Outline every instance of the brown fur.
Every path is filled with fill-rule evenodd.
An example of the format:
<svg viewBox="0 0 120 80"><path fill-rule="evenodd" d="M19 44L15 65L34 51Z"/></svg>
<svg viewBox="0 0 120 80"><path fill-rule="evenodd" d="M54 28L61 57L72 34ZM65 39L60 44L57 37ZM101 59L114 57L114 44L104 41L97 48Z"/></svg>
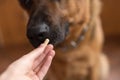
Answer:
<svg viewBox="0 0 120 80"><path fill-rule="evenodd" d="M65 51L63 51L60 47L56 48L56 53L57 53L55 58L53 62L49 72L47 76L48 78L48 80L104 80L106 76L102 76L100 75L103 74L107 75L106 74L106 72L102 71L104 72L100 73L100 71L102 67L100 67L100 59L102 52L101 53L103 41L103 33L101 28L101 24L99 19L99 15L100 9L101 8L99 0L79 0L77 1L73 0L69 0L68 9L64 10L63 13L68 16L67 17L72 24L73 22L72 28L71 26L71 31L69 35L70 35L64 43L59 47L69 46L71 41L75 41L79 36L82 30L82 28L86 26L90 28L88 32L87 32L85 36L86 36L85 40L80 44L77 45L80 45L76 48L72 48ZM92 32L91 33L93 26L95 29L95 31L94 36L92 40L90 40ZM108 62L104 60L105 64L104 65L108 64L106 63ZM81 20L82 24L78 24ZM109 66L104 66L104 68L108 67ZM80 28L81 26L81 30Z"/></svg>
<svg viewBox="0 0 120 80"><path fill-rule="evenodd" d="M106 58L102 53L103 40L103 32L101 28L101 22L99 17L101 6L100 0L62 0L61 1L63 9L61 10L59 7L59 5L51 3L51 2L46 0L46 1L43 0L41 4L41 5L45 3L46 4L50 14L54 14L54 17L49 20L57 24L57 18L58 16L62 16L63 18L63 20L68 20L71 25L69 34L66 38L64 42L55 48L56 52L56 55L54 59L50 69L46 77L46 80L103 80L106 78L108 69L108 64ZM88 30L84 35L85 38L78 44L77 43L77 47L71 47L71 43L72 41L76 41L79 38L82 31L86 26L88 29ZM34 0L35 2L33 9L34 8L39 6L34 6L39 4L39 0ZM67 3L65 2L67 1ZM52 8L52 12L51 10Z"/></svg>

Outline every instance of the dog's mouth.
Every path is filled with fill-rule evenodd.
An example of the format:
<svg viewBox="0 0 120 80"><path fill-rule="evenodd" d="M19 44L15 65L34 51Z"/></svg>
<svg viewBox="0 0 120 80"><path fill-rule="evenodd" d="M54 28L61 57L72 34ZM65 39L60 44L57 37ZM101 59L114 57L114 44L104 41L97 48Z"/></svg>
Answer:
<svg viewBox="0 0 120 80"><path fill-rule="evenodd" d="M64 41L64 40L67 35L68 31L68 27L69 27L68 23L65 23L63 28L63 25L62 27L60 26L54 26L50 27L45 24L39 25L40 26L29 27L27 30L27 36L31 44L35 47L37 47L44 42L44 40L48 38L50 40L49 44L53 44L55 46L60 43Z"/></svg>
<svg viewBox="0 0 120 80"><path fill-rule="evenodd" d="M49 38L48 39L50 40L49 44L53 44L54 46L60 43L64 40L64 38L63 34L60 34L56 31L55 31L48 33L44 33L38 36L31 37L29 36L31 35L27 34L29 40L34 47L37 47L45 41L45 39ZM32 32L31 31L31 33L32 33Z"/></svg>

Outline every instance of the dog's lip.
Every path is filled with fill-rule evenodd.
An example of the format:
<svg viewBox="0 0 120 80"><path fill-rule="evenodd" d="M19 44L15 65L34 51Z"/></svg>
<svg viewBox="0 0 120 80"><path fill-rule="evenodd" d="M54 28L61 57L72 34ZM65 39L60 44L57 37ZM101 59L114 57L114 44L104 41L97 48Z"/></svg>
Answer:
<svg viewBox="0 0 120 80"><path fill-rule="evenodd" d="M29 39L31 44L35 47L35 48L39 46L42 42L38 42L35 38L34 40L32 39L33 40Z"/></svg>
<svg viewBox="0 0 120 80"><path fill-rule="evenodd" d="M30 43L36 48L37 47L45 41L45 39L49 39L50 40L48 44L51 44L55 46L57 43L49 38L46 38L41 40L37 39L29 39Z"/></svg>

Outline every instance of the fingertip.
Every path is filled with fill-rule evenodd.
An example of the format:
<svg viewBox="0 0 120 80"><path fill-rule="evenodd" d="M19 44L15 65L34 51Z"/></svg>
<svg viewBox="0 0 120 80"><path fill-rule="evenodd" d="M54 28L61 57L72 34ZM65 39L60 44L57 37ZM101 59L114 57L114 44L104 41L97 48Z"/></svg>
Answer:
<svg viewBox="0 0 120 80"><path fill-rule="evenodd" d="M55 56L55 50L52 50L52 52Z"/></svg>
<svg viewBox="0 0 120 80"><path fill-rule="evenodd" d="M51 44L48 45L48 46L53 49L55 47Z"/></svg>
<svg viewBox="0 0 120 80"><path fill-rule="evenodd" d="M55 55L55 51L53 50L51 50L49 55L53 58Z"/></svg>

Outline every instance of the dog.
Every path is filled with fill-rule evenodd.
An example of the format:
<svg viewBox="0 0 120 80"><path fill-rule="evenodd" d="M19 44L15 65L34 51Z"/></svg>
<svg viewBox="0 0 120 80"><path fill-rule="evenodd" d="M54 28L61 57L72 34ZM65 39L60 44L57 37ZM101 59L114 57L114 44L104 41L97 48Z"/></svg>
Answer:
<svg viewBox="0 0 120 80"><path fill-rule="evenodd" d="M106 57L102 52L102 48L104 40L103 32L101 26L100 16L101 6L101 1L99 0L19 0L20 4L28 14L29 15L29 19L27 29L27 36L30 42L34 47L38 47L46 38L50 39L50 44L53 44L55 47L56 55L50 68L48 73L45 78L45 80L105 80L107 76L109 68L108 62Z"/></svg>

